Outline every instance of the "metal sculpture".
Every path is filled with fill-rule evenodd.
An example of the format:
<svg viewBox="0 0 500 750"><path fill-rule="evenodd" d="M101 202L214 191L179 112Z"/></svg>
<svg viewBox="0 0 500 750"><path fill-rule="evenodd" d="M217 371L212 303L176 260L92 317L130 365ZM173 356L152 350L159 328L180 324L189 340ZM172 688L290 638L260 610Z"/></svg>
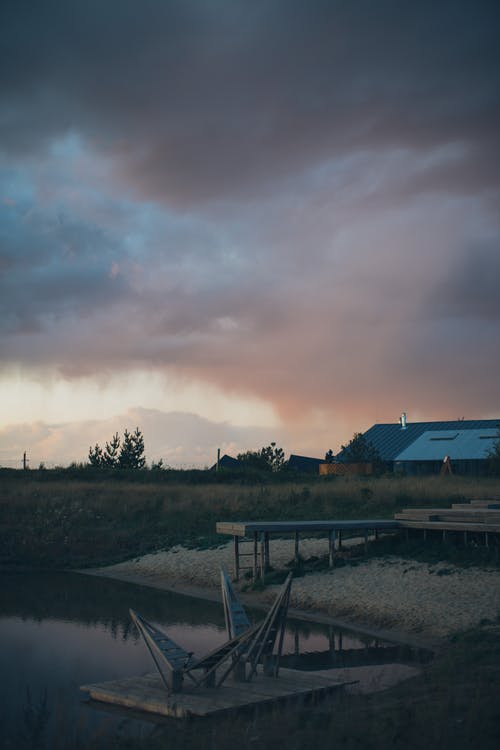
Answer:
<svg viewBox="0 0 500 750"><path fill-rule="evenodd" d="M168 636L150 623L133 610L129 610L132 619L144 641L153 659L168 692L180 692L182 688L183 676L187 667L193 656L192 652L188 652L178 645Z"/></svg>
<svg viewBox="0 0 500 750"><path fill-rule="evenodd" d="M188 652L176 643L167 635L130 609L130 614L148 648L169 695L182 691L184 677L188 677L196 687L220 687L232 672L235 679L250 681L257 671L258 665L262 663L265 675L277 677L279 673L279 663L282 650L292 578L291 572L279 592L273 605L262 623L252 626L224 570L221 570L221 586L228 638L226 642L200 659L193 658L192 652Z"/></svg>
<svg viewBox="0 0 500 750"><path fill-rule="evenodd" d="M221 588L224 610L227 634L229 639L236 637L250 628L250 622L240 601L235 591L225 570L221 567Z"/></svg>

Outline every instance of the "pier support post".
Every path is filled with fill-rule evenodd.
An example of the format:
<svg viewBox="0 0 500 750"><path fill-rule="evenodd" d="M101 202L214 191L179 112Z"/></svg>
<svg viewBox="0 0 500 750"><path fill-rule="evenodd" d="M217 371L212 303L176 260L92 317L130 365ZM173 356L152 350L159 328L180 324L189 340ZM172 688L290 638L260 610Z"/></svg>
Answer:
<svg viewBox="0 0 500 750"><path fill-rule="evenodd" d="M254 582L257 578L258 574L258 533L254 531L253 538L253 576Z"/></svg>
<svg viewBox="0 0 500 750"><path fill-rule="evenodd" d="M239 540L238 536L234 535L233 537L234 547L234 580L239 581L240 564L239 557Z"/></svg>
<svg viewBox="0 0 500 750"><path fill-rule="evenodd" d="M337 533L335 529L329 530L329 567L333 569L334 563L335 540Z"/></svg>
<svg viewBox="0 0 500 750"><path fill-rule="evenodd" d="M298 567L300 561L299 550L299 533L297 530L295 533L295 540L294 555L295 565Z"/></svg>
<svg viewBox="0 0 500 750"><path fill-rule="evenodd" d="M264 580L265 574L265 536L264 532L261 532L260 537L260 576L261 580Z"/></svg>
<svg viewBox="0 0 500 750"><path fill-rule="evenodd" d="M270 567L270 560L269 539L269 533L265 531L264 538L264 542L265 564L265 570L268 571Z"/></svg>
<svg viewBox="0 0 500 750"><path fill-rule="evenodd" d="M335 653L335 633L332 625L328 625L328 632L329 650L332 655Z"/></svg>

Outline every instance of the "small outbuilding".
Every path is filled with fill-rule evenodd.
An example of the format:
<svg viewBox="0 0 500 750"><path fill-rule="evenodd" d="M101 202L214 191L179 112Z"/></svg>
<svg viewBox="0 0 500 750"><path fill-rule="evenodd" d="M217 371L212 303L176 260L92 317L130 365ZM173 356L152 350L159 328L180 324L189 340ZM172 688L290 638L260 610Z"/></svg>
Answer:
<svg viewBox="0 0 500 750"><path fill-rule="evenodd" d="M242 463L235 458L225 453L218 461L218 468L226 470L242 470ZM210 467L211 471L217 471L217 463Z"/></svg>
<svg viewBox="0 0 500 750"><path fill-rule="evenodd" d="M293 454L291 454L288 460L287 465L287 470L303 473L318 475L320 466L324 461L324 459L310 457Z"/></svg>

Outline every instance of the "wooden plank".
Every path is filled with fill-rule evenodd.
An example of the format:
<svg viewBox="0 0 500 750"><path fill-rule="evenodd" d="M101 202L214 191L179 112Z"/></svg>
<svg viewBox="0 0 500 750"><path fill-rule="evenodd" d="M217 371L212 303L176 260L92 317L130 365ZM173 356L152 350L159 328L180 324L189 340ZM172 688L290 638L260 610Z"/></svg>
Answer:
<svg viewBox="0 0 500 750"><path fill-rule="evenodd" d="M469 509L474 510L478 508L493 509L500 509L500 501L490 501L482 500L480 501L471 501L471 503L454 503L452 506L453 509Z"/></svg>
<svg viewBox="0 0 500 750"><path fill-rule="evenodd" d="M401 527L407 529L411 528L432 529L441 530L474 531L500 533L500 523L496 524L487 523L458 523L434 521L409 521L400 521Z"/></svg>
<svg viewBox="0 0 500 750"><path fill-rule="evenodd" d="M400 513L408 515L425 514L436 514L441 515L445 514L456 515L460 515L464 514L469 515L481 515L491 513L494 515L500 514L500 506L496 508L491 508L487 506L482 507L478 506L463 505L456 505L449 508L405 508Z"/></svg>
<svg viewBox="0 0 500 750"><path fill-rule="evenodd" d="M354 530L397 529L399 524L396 520L360 519L356 520L335 520L313 521L286 521L264 522L225 522L221 521L216 523L216 533L250 537L256 532L273 534L292 533L297 531L302 532L310 532L336 530Z"/></svg>
<svg viewBox="0 0 500 750"><path fill-rule="evenodd" d="M400 521L439 521L485 523L500 523L500 511L488 511L481 513L477 512L451 511L444 511L438 514L434 513L430 514L422 512L410 513L401 513L395 514L395 518Z"/></svg>

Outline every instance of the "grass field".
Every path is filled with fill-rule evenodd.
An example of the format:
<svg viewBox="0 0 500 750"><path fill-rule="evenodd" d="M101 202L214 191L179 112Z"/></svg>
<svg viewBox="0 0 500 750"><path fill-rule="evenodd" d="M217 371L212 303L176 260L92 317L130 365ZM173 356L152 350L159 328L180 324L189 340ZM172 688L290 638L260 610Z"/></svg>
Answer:
<svg viewBox="0 0 500 750"><path fill-rule="evenodd" d="M500 494L500 479L472 479L457 477L404 478L391 476L376 478L296 478L293 482L229 476L218 479L206 472L187 473L185 482L178 471L173 481L157 478L150 471L135 481L115 475L102 478L97 474L88 479L47 471L0 472L0 562L55 567L97 565L114 562L178 544L204 546L223 541L215 533L215 522L221 520L262 520L342 518L392 518L394 513L407 506L448 506L454 502Z"/></svg>

